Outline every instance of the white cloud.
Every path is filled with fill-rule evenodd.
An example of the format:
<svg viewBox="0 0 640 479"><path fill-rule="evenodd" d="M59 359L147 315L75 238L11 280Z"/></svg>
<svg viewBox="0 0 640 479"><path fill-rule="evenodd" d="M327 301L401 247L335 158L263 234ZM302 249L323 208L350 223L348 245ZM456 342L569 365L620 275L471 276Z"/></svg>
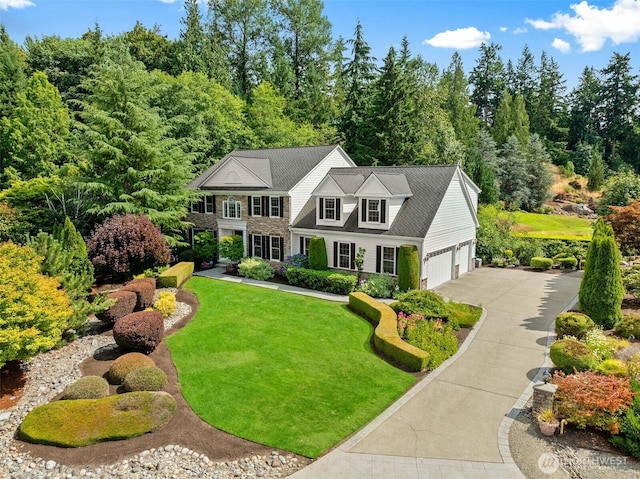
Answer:
<svg viewBox="0 0 640 479"><path fill-rule="evenodd" d="M503 26L498 29L502 32L506 32L508 29L508 27L505 27Z"/></svg>
<svg viewBox="0 0 640 479"><path fill-rule="evenodd" d="M535 28L545 30L553 28L562 29L576 38L584 52L601 50L608 38L615 44L634 42L640 40L640 0L617 0L610 9L590 5L585 1L570 6L574 13L573 15L559 12L553 15L551 22L540 20L525 20Z"/></svg>
<svg viewBox="0 0 640 479"><path fill-rule="evenodd" d="M35 4L29 0L0 0L0 10L7 10L10 8L20 9L32 6L35 6Z"/></svg>
<svg viewBox="0 0 640 479"><path fill-rule="evenodd" d="M166 3L169 4L176 3L177 0L158 0L162 3Z"/></svg>
<svg viewBox="0 0 640 479"><path fill-rule="evenodd" d="M554 38L553 42L552 43L552 47L556 48L558 50L562 53L568 53L571 51L571 47L570 43L558 38Z"/></svg>
<svg viewBox="0 0 640 479"><path fill-rule="evenodd" d="M473 27L468 27L455 30L449 30L437 34L430 39L424 40L422 44L428 44L434 47L443 48L468 49L477 47L491 38L491 35L487 32L482 32Z"/></svg>
<svg viewBox="0 0 640 479"><path fill-rule="evenodd" d="M523 27L519 27L514 30L513 31L512 33L516 35L523 34L528 32L527 28Z"/></svg>

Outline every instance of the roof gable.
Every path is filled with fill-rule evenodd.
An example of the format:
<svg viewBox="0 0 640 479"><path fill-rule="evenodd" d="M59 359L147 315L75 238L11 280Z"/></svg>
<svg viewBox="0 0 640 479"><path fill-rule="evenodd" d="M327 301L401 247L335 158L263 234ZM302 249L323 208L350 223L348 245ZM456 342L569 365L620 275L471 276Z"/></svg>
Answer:
<svg viewBox="0 0 640 479"><path fill-rule="evenodd" d="M392 197L393 196L407 197L412 195L412 193L404 173L384 173L373 171L355 193L356 196Z"/></svg>
<svg viewBox="0 0 640 479"><path fill-rule="evenodd" d="M335 180L334 178L329 175L326 175L312 193L312 196L345 196L345 192Z"/></svg>
<svg viewBox="0 0 640 479"><path fill-rule="evenodd" d="M199 187L203 188L225 188L229 189L240 188L268 188L272 187L272 183L270 163L269 159L246 158L229 156Z"/></svg>

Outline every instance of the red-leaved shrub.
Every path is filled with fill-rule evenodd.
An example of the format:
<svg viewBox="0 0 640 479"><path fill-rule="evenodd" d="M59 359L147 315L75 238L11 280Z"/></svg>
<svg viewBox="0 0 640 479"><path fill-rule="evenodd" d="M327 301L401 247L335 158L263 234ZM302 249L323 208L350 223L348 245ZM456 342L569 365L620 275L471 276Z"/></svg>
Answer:
<svg viewBox="0 0 640 479"><path fill-rule="evenodd" d="M558 404L558 411L569 422L575 424L579 429L589 426L608 431L613 434L617 434L619 430L620 419L625 411L632 405L634 393L632 391L629 377L619 377L603 375L588 371L569 375L559 372L554 375L552 382L558 386L556 397Z"/></svg>
<svg viewBox="0 0 640 479"><path fill-rule="evenodd" d="M109 271L124 274L136 274L150 268L167 264L170 259L170 250L166 241L159 229L144 215L115 215L96 228L87 244L88 254L92 262L98 270Z"/></svg>
<svg viewBox="0 0 640 479"><path fill-rule="evenodd" d="M134 280L122 288L123 291L130 291L135 293L137 297L137 301L135 307L136 311L142 311L153 305L153 301L155 290L155 288L148 282L140 280Z"/></svg>
<svg viewBox="0 0 640 479"><path fill-rule="evenodd" d="M96 317L103 322L114 322L123 317L131 313L135 310L137 299L136 293L132 291L125 291L122 290L113 292L107 294L106 299L114 299L117 301L110 307L104 311L96 313Z"/></svg>
<svg viewBox="0 0 640 479"><path fill-rule="evenodd" d="M142 311L132 313L120 319L114 324L113 331L114 340L119 346L125 350L134 351L148 354L155 350L155 349L162 340L164 335L164 322L160 313L156 311Z"/></svg>

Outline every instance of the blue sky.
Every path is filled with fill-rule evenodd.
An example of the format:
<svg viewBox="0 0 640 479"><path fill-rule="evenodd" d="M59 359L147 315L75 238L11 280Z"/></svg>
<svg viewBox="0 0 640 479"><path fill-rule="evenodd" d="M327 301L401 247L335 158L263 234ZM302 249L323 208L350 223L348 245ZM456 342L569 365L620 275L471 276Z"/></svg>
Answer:
<svg viewBox="0 0 640 479"><path fill-rule="evenodd" d="M510 57L516 63L526 43L538 60L543 49L559 63L570 88L574 86L584 66L605 67L613 52L631 53L632 64L637 74L640 66L640 0L624 0L606 1L588 0L577 2L558 0L411 0L325 0L325 13L332 24L334 37L351 38L358 18L362 23L365 37L376 57L382 60L390 45L398 45L405 33L410 41L412 51L444 69L455 51L461 53L466 71L473 69L482 41L502 44L502 56L505 61ZM53 34L65 37L77 37L98 22L104 32L117 34L131 29L137 19L149 27L158 23L163 34L175 39L179 34L183 12L182 0L0 0L0 23L4 24L11 38L21 44L28 35L36 37Z"/></svg>

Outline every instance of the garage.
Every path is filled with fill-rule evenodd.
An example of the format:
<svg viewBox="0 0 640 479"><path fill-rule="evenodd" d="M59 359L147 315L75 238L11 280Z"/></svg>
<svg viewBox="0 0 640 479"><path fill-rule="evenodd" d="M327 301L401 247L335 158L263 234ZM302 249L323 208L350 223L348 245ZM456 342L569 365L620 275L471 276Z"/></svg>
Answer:
<svg viewBox="0 0 640 479"><path fill-rule="evenodd" d="M452 255L455 249L447 248L430 253L427 263L427 288L432 289L452 279L452 269L453 259Z"/></svg>
<svg viewBox="0 0 640 479"><path fill-rule="evenodd" d="M471 245L470 241L462 244L458 252L458 263L459 267L458 274L461 275L469 271L470 259Z"/></svg>

